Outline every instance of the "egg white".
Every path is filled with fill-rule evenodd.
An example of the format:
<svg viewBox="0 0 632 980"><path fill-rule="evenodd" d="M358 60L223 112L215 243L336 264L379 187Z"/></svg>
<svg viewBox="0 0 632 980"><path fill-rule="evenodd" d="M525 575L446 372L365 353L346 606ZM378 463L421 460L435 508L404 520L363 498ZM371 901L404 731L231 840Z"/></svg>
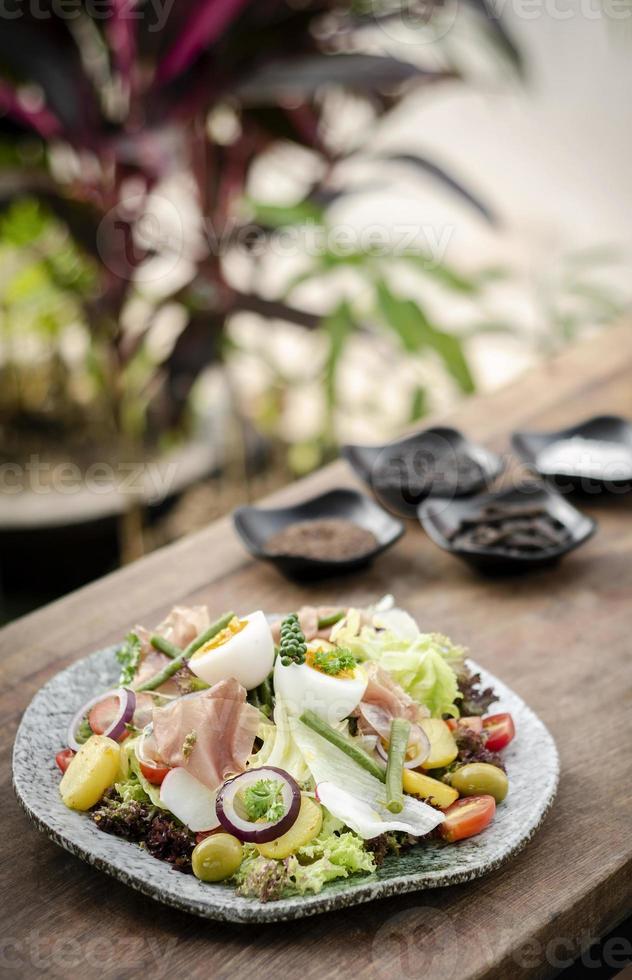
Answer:
<svg viewBox="0 0 632 980"><path fill-rule="evenodd" d="M263 682L272 670L274 659L274 643L270 627L263 611L257 611L242 618L247 624L243 629L218 646L204 652L204 648L189 660L189 667L193 673L210 685L231 677L235 678L248 690L256 687Z"/></svg>
<svg viewBox="0 0 632 980"><path fill-rule="evenodd" d="M274 673L274 682L275 694L282 699L287 710L291 715L300 716L304 711L312 710L330 724L337 724L350 714L357 706L362 699L368 682L366 671L361 664L356 667L351 678L342 678L326 674L311 667L306 663L300 665L292 664L285 666L281 663L281 658L277 657Z"/></svg>

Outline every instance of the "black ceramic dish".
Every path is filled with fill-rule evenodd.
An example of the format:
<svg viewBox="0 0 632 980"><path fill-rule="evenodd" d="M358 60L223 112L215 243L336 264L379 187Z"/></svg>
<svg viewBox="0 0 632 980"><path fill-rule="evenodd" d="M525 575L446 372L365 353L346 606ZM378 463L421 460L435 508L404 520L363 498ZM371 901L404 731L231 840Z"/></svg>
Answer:
<svg viewBox="0 0 632 980"><path fill-rule="evenodd" d="M427 497L439 496L444 497L471 495L489 487L503 469L503 462L500 456L467 440L458 430L446 427L434 427L388 444L372 446L347 445L342 448L342 454L384 507L402 517L415 518L420 503ZM456 460L460 460L460 471L455 473L453 465ZM437 469L432 468L432 460L440 460Z"/></svg>
<svg viewBox="0 0 632 980"><path fill-rule="evenodd" d="M584 515L553 490L544 485L532 485L464 499L429 499L420 505L418 513L420 522L429 536L438 546L482 571L490 574L523 572L543 568L554 564L564 555L578 547L593 535L598 525L593 519ZM450 538L463 519L476 514L486 505L499 502L514 504L533 504L543 507L551 517L563 524L570 536L567 541L544 552L518 554L508 554L498 550L455 546Z"/></svg>
<svg viewBox="0 0 632 980"><path fill-rule="evenodd" d="M545 473L538 470L537 461L538 454L556 441L576 437L611 442L617 446L624 446L632 449L632 423L619 416L595 416L575 426L551 432L515 432L512 437L512 445L515 451L529 467L563 491L578 490L587 494L599 493L610 490L620 492L632 490L632 480L615 478L607 480L598 479L587 472L583 475L564 473Z"/></svg>
<svg viewBox="0 0 632 980"><path fill-rule="evenodd" d="M271 509L248 506L238 508L234 513L233 518L236 529L250 553L256 558L270 562L289 578L314 579L352 572L365 566L399 539L404 532L404 525L363 495L353 490L340 488L330 491L299 504L287 507ZM272 534L296 522L323 518L340 518L349 520L373 533L378 543L373 550L355 558L340 560L323 560L292 555L272 554L266 551L265 544Z"/></svg>

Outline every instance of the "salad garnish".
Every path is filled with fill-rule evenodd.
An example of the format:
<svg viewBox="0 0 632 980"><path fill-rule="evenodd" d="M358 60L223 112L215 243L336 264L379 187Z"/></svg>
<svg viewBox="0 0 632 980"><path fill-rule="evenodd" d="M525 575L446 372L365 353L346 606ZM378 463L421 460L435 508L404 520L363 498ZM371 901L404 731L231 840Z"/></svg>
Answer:
<svg viewBox="0 0 632 980"><path fill-rule="evenodd" d="M131 684L137 672L142 650L139 638L135 633L131 632L126 637L124 643L118 650L116 654L117 659L121 666L121 673L119 679L119 685L124 686Z"/></svg>
<svg viewBox="0 0 632 980"><path fill-rule="evenodd" d="M245 789L241 797L246 813L250 821L262 820L268 822L277 822L285 813L285 806L281 796L282 786L278 780L262 778Z"/></svg>
<svg viewBox="0 0 632 980"><path fill-rule="evenodd" d="M335 879L374 873L382 860L397 861L402 847L421 846L431 837L450 845L487 829L510 789L502 753L516 735L509 713L486 714L496 697L467 666L466 651L438 633L422 633L414 619L387 597L369 608L304 607L271 624L261 610L239 616L229 611L212 621L205 607L176 607L153 632L136 625L127 635L116 656L121 667L120 686L73 708L67 743L56 755L62 800L69 808L88 813L97 827L198 878L201 886L223 881L244 896L263 902L318 891Z"/></svg>
<svg viewBox="0 0 632 980"><path fill-rule="evenodd" d="M307 661L310 666L327 674L334 676L342 676L351 677L354 669L357 665L357 660L351 652L337 647L331 649L319 649L309 652L307 656Z"/></svg>

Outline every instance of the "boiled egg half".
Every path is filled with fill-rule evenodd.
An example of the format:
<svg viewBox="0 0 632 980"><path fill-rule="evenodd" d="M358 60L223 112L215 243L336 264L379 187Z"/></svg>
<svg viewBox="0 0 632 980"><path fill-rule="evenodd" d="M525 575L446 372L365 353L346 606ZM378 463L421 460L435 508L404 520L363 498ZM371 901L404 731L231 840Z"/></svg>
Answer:
<svg viewBox="0 0 632 980"><path fill-rule="evenodd" d="M235 678L248 690L256 687L263 682L272 670L274 661L274 643L270 627L263 612L257 611L242 618L234 617L225 629L221 631L191 656L188 662L190 670L209 685L213 685L226 678Z"/></svg>
<svg viewBox="0 0 632 980"><path fill-rule="evenodd" d="M312 710L330 724L336 724L348 716L357 706L362 699L368 683L368 678L364 667L358 664L351 668L342 671L337 675L326 672L315 665L315 654L319 652L335 652L334 646L320 639L308 644L305 663L285 666L277 656L274 673L274 686L276 695L282 699L288 712L293 715L299 716L307 710Z"/></svg>

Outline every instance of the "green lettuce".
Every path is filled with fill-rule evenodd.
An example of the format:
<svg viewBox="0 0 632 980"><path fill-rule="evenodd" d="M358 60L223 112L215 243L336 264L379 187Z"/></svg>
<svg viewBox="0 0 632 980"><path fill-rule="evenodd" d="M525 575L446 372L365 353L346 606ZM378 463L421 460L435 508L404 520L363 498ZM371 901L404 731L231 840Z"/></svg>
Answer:
<svg viewBox="0 0 632 980"><path fill-rule="evenodd" d="M128 779L124 781L115 783L115 790L123 803L138 803L147 804L151 802L148 796L136 775L132 773Z"/></svg>
<svg viewBox="0 0 632 980"><path fill-rule="evenodd" d="M255 846L250 845L244 846L244 859L234 879L241 895L255 897L264 902L291 895L320 892L326 883L358 873L373 873L376 868L373 854L366 850L363 840L351 831L341 832L342 824L327 813L321 832L314 840L300 848L295 854L284 860L267 859L259 854Z"/></svg>
<svg viewBox="0 0 632 980"><path fill-rule="evenodd" d="M120 782L116 786L128 784L135 785L144 793L145 799L150 801L153 805L162 809L166 809L160 798L160 787L149 782L143 774L135 751L138 740L137 738L128 738L122 744ZM127 792L131 792L129 786Z"/></svg>
<svg viewBox="0 0 632 980"><path fill-rule="evenodd" d="M462 666L466 651L461 647L455 645L445 636L435 633L421 633L412 617L397 608L372 614L371 625L362 625L359 613L353 610L334 628L332 639L349 649L357 658L374 661L387 670L409 695L428 709L435 718L445 715L459 717L459 710L456 702L459 696L457 672Z"/></svg>

